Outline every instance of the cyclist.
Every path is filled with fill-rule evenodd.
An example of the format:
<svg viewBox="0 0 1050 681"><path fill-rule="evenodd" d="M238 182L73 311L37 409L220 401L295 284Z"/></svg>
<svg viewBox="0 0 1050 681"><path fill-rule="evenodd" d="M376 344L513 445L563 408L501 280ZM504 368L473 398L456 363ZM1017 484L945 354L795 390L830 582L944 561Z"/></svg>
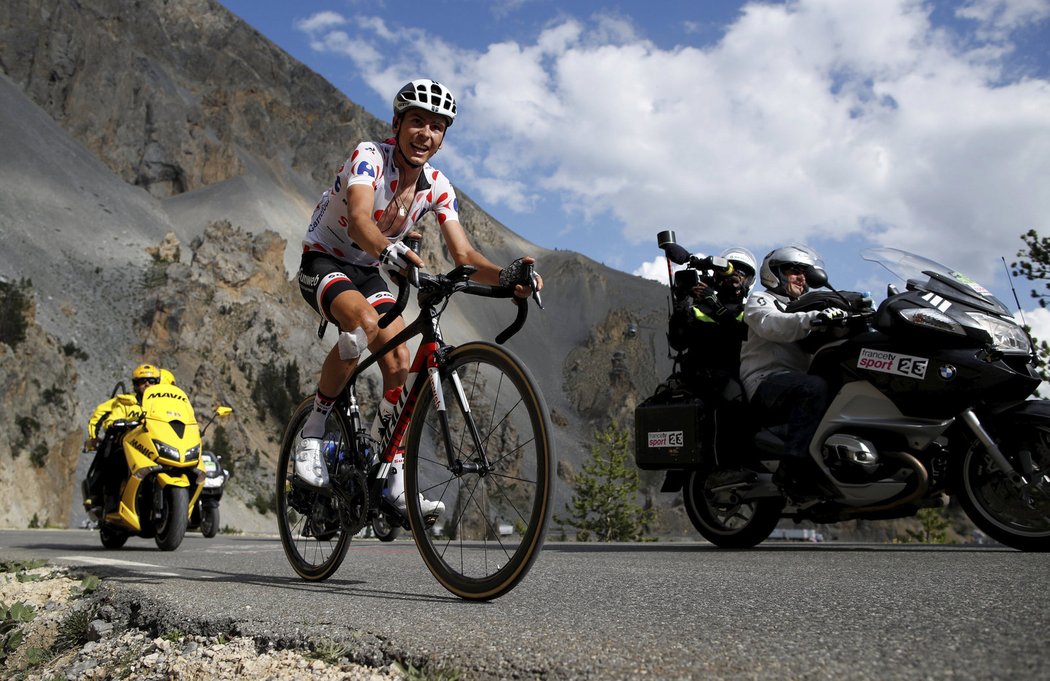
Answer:
<svg viewBox="0 0 1050 681"><path fill-rule="evenodd" d="M116 476L116 467L108 464L109 452L98 446L105 430L113 423L120 420L131 421L139 420L142 416L141 401L146 388L161 382L165 374L171 377L171 373L152 364L144 363L136 367L132 372L133 393L119 394L97 406L89 419L88 428L88 438L84 449L95 449L96 453L87 475L84 506L91 507L98 504L92 500L97 499L100 485L104 478L112 478ZM172 375L171 382L175 382Z"/></svg>
<svg viewBox="0 0 1050 681"><path fill-rule="evenodd" d="M459 219L457 195L447 177L428 163L440 148L457 114L456 100L448 87L430 79L416 79L403 86L393 98L392 137L381 142L361 142L338 171L332 185L323 194L314 211L303 242L303 254L298 278L301 294L316 311L339 328L339 339L322 364L313 410L296 439L294 456L296 476L315 488L328 485L328 473L321 451L327 416L365 349L376 349L405 327L400 317L382 331L376 326L380 316L396 303L380 273L380 267L393 274L410 265L421 267L424 263L402 240L426 213L433 212L451 256L457 265L469 264L477 268L474 279L490 285L516 285L515 297L527 298L532 287L519 284L523 263L533 263L533 258L520 258L503 270L474 249ZM384 392L372 428L373 439L380 440L409 373L409 349L403 345L378 360ZM397 508L405 509L402 451L395 456L386 493ZM423 500L424 514L440 514L444 508L442 503Z"/></svg>
<svg viewBox="0 0 1050 681"><path fill-rule="evenodd" d="M823 477L808 453L809 443L826 409L828 398L828 385L824 379L807 373L811 356L796 342L808 336L816 326L815 321L838 319L846 315L846 311L835 308L789 313L785 306L808 292L815 270L823 270L823 264L816 252L807 246L788 246L772 250L763 260L760 271L761 281L766 290L753 292L746 302L744 315L749 331L741 349L740 366L741 379L751 404L760 410L764 421L780 424L773 428L784 440L786 457L777 470L778 482L789 480L804 484L821 481Z"/></svg>

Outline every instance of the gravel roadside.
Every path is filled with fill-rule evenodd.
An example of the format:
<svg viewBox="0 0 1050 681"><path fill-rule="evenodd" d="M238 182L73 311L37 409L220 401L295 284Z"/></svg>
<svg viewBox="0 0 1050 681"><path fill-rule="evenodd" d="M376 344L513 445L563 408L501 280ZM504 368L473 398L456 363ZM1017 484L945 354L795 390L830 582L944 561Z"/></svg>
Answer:
<svg viewBox="0 0 1050 681"><path fill-rule="evenodd" d="M113 591L93 577L66 568L23 563L2 565L4 571L0 573L0 605L3 609L0 633L0 676L8 679L91 681L105 679L299 679L365 681L384 681L409 678L409 674L398 666L370 667L351 662L343 655L349 650L339 642L313 642L312 650L276 647L273 642L261 642L249 637L220 635L210 636L193 635L174 628L163 631L149 631L131 626ZM18 603L32 607L31 617L12 615L10 608Z"/></svg>

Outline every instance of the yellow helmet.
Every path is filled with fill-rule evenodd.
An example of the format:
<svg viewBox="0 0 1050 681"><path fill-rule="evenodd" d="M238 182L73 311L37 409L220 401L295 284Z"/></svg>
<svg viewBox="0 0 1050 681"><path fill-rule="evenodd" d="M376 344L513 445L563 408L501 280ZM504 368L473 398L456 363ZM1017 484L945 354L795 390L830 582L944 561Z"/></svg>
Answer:
<svg viewBox="0 0 1050 681"><path fill-rule="evenodd" d="M160 369L153 365L149 364L141 364L133 370L132 375L133 381L138 379L153 378L160 380L162 376Z"/></svg>
<svg viewBox="0 0 1050 681"><path fill-rule="evenodd" d="M162 368L160 371L160 383L165 384L176 385L175 377L171 371Z"/></svg>

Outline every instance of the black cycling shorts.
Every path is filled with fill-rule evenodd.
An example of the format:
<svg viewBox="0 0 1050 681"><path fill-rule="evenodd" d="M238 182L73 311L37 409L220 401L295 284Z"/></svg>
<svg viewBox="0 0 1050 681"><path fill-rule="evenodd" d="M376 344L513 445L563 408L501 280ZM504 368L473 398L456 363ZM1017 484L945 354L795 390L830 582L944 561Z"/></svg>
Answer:
<svg viewBox="0 0 1050 681"><path fill-rule="evenodd" d="M363 295L369 304L381 315L390 309L396 303L396 298L388 289L386 282L375 267L365 267L349 264L324 253L314 252L303 253L298 278L300 291L306 301L329 322L338 325L331 313L331 304L338 295L346 291L356 291Z"/></svg>

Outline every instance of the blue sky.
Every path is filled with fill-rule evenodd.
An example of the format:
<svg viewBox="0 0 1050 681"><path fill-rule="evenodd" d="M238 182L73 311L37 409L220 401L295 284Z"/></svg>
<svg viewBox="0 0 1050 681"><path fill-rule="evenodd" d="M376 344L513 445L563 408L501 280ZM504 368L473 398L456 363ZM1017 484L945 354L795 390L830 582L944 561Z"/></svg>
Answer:
<svg viewBox="0 0 1050 681"><path fill-rule="evenodd" d="M759 256L784 243L803 242L819 249L838 288L873 291L880 298L888 277L857 255L867 246L891 246L919 253L969 274L1012 305L1003 261L1012 261L1028 228L1050 236L1050 0L878 0L796 0L789 2L661 1L592 3L542 0L318 1L221 0L225 6L378 117L389 119L391 94L406 81L423 75L442 81L456 92L461 111L434 163L495 218L542 247L572 249L620 270L667 279L654 236L670 228L690 251L712 253L734 244L745 246ZM1043 338L1050 334L1050 315L1032 311L1029 321ZM1033 309L1026 282L1018 282L1024 308Z"/></svg>

